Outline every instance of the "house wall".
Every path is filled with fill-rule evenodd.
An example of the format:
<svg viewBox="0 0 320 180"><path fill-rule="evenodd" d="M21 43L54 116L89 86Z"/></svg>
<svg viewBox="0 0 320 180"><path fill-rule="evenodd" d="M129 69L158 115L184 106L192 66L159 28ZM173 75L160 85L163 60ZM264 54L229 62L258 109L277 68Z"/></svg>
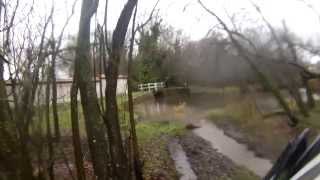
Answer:
<svg viewBox="0 0 320 180"><path fill-rule="evenodd" d="M58 103L63 103L70 102L70 93L72 82L72 80L65 80L63 81L57 81L57 99ZM46 83L40 83L38 87L36 96L35 103L37 103L39 97L41 105L45 103L45 95ZM118 78L117 89L117 95L126 94L127 92L127 78L121 77L122 78ZM11 89L12 85L9 83L7 83L7 92L9 95L9 99L13 100L11 93ZM100 81L97 81L96 84L97 95L99 99L100 97ZM102 81L102 85L103 95L105 94L106 84L106 82L104 78ZM80 91L78 94L78 100L80 100ZM19 94L19 87L17 90L17 94Z"/></svg>

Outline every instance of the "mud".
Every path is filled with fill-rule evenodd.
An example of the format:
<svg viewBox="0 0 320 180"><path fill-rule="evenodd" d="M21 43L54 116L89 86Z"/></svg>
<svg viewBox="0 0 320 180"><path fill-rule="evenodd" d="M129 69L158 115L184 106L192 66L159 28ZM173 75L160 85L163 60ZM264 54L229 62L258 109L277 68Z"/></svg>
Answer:
<svg viewBox="0 0 320 180"><path fill-rule="evenodd" d="M231 160L221 154L211 147L210 143L190 132L180 138L179 141L188 158L189 163L190 163L193 170L197 176L198 180L212 180L226 178L231 178L234 172L237 167Z"/></svg>

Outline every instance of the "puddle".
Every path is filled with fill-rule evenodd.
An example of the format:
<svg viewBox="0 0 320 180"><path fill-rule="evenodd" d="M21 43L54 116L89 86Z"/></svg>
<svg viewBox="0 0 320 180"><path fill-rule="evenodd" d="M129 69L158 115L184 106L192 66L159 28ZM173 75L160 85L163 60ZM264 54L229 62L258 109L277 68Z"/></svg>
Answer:
<svg viewBox="0 0 320 180"><path fill-rule="evenodd" d="M222 130L217 127L212 123L205 120L201 120L200 123L201 127L194 130L194 133L211 143L213 148L217 149L219 152L229 158L238 165L244 166L256 174L262 177L271 169L272 165L271 161L255 156L254 152L250 151L247 146L239 143L235 140L231 138L224 134L223 130Z"/></svg>
<svg viewBox="0 0 320 180"><path fill-rule="evenodd" d="M180 175L180 180L197 180L197 178L193 170L192 169L185 152L184 151L182 147L178 142L177 140L172 140L174 141L170 142L169 147L170 154L172 158L174 161L176 169Z"/></svg>

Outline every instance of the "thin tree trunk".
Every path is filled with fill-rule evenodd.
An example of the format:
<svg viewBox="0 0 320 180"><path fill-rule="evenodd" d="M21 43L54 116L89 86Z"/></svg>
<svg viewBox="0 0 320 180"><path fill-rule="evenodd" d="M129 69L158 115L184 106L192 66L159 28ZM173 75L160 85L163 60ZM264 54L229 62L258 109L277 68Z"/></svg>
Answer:
<svg viewBox="0 0 320 180"><path fill-rule="evenodd" d="M137 4L136 6L132 22L131 37L129 50L128 59L128 78L127 82L128 90L128 104L129 114L130 124L131 146L133 153L132 152L133 156L134 172L136 180L141 180L143 179L142 170L142 166L140 161L140 157L138 143L136 132L136 125L134 117L134 108L132 92L132 69L133 53L133 49L135 37L135 27L137 11Z"/></svg>
<svg viewBox="0 0 320 180"><path fill-rule="evenodd" d="M80 132L79 127L78 106L78 84L74 77L70 92L70 96L71 100L70 104L71 114L72 135L72 136L75 161L76 166L77 178L79 180L85 180L86 178L85 170L83 162L83 156L81 144ZM60 36L58 47L59 47L62 39L63 30ZM68 166L69 167L66 157L64 155L64 159L67 167ZM70 174L72 177L72 179L74 179L71 171L69 169ZM76 4L74 4L73 9L75 5ZM61 151L63 152L62 148Z"/></svg>
<svg viewBox="0 0 320 180"><path fill-rule="evenodd" d="M31 88L25 85L22 96L22 101L18 104L22 104L19 109L18 115L17 118L17 127L19 135L19 142L20 156L20 160L19 164L21 171L21 179L28 179L32 180L34 179L33 174L33 170L31 162L30 153L29 155L28 147L27 143L29 142L28 122L32 116L32 111L30 106L34 105L28 102L32 101L30 100Z"/></svg>
<svg viewBox="0 0 320 180"><path fill-rule="evenodd" d="M234 38L233 34L225 23L213 12L204 6L204 4L200 1L202 0L198 0L198 1L203 8L209 13L215 17L223 27L224 29L227 33L231 41L235 47L238 51L240 56L246 61L259 78L261 84L267 89L271 92L285 112L289 119L289 124L292 126L296 126L298 122L298 120L294 115L283 97L279 90L268 78L256 65L253 60L246 52L236 39Z"/></svg>
<svg viewBox="0 0 320 180"><path fill-rule="evenodd" d="M103 89L103 83L102 78L103 70L105 66L104 67L104 63L106 60L106 49L104 48L105 44L104 43L103 31L101 28L101 32L99 34L99 77L99 86L100 100L101 108L102 112L105 112L105 105Z"/></svg>
<svg viewBox="0 0 320 180"><path fill-rule="evenodd" d="M71 112L72 134L73 144L75 160L75 162L77 170L77 179L80 180L84 180L86 179L84 166L83 163L83 155L82 151L80 133L79 126L78 107L78 102L77 98L78 94L78 86L76 82L73 82L72 84L70 98L71 96L71 108L70 106Z"/></svg>
<svg viewBox="0 0 320 180"><path fill-rule="evenodd" d="M48 74L47 82L46 85L45 96L46 120L47 141L48 145L48 172L50 180L54 180L54 168L53 170L54 164L54 152L52 140L52 136L50 120L50 81L50 74Z"/></svg>
<svg viewBox="0 0 320 180"><path fill-rule="evenodd" d="M117 84L119 63L121 58L121 54L123 50L124 42L128 27L132 14L134 8L138 0L128 0L122 11L120 16L116 27L113 33L112 44L112 49L111 56L109 61L107 70L108 74L106 74L107 80L106 106L106 112L104 120L108 130L108 136L110 144L111 152L110 152L112 160L113 168L115 177L113 179L128 179L130 171L129 173L128 171L126 153L125 153L121 136L117 104L116 95Z"/></svg>
<svg viewBox="0 0 320 180"><path fill-rule="evenodd" d="M52 108L53 118L55 134L55 138L57 142L59 142L61 134L60 131L59 118L58 114L57 101L57 91L56 74L56 58L54 57L52 58L51 71L52 89Z"/></svg>
<svg viewBox="0 0 320 180"><path fill-rule="evenodd" d="M98 179L98 180L106 179L107 155L107 146L100 109L99 107L95 83L92 78L93 74L90 61L90 29L91 17L96 11L98 5L98 1L92 0L83 0L81 11L79 30L77 42L77 47L76 52L75 63L74 82L79 85L82 106L84 115L86 130L88 137L88 141L94 172Z"/></svg>
<svg viewBox="0 0 320 180"><path fill-rule="evenodd" d="M16 167L16 162L18 162L18 152L17 143L12 134L10 128L8 121L10 120L9 113L9 105L7 99L6 85L3 76L4 71L2 56L0 59L0 148L0 158L2 161L3 165L0 166L4 168L5 168L7 172L5 172L5 176L9 179L13 179L14 180L18 179L18 177L19 167ZM7 148L9 148L5 151L3 151Z"/></svg>
<svg viewBox="0 0 320 180"><path fill-rule="evenodd" d="M271 80L268 79L267 76L264 75L252 61L251 58L244 56L246 59L244 60L246 60L257 75L260 80L260 82L265 88L271 92L278 102L279 104L285 112L288 117L290 121L290 125L292 126L296 126L298 122L298 120L294 115L284 98L279 90L276 86L272 84Z"/></svg>
<svg viewBox="0 0 320 180"><path fill-rule="evenodd" d="M64 33L64 32L72 17L75 11L75 8L77 0L75 0L72 6L72 10L71 14L67 17L66 21L61 31L57 42L55 41L54 32L54 23L52 23L52 31L51 38L52 36L51 48L53 52L52 53L51 76L52 74L52 99L53 117L54 121L55 137L56 142L59 142L60 140L61 133L60 132L59 118L58 114L57 101L57 92L56 73L56 60L58 53L58 51L61 46L62 40Z"/></svg>

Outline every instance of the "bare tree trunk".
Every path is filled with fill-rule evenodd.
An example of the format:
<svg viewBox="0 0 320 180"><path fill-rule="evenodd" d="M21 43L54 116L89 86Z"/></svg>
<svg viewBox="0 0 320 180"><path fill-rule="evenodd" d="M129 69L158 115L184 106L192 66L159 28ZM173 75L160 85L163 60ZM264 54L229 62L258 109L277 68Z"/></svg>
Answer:
<svg viewBox="0 0 320 180"><path fill-rule="evenodd" d="M46 165L44 162L43 153L45 142L47 143L48 138L43 138L43 128L42 123L37 123L36 128L38 138L39 138L36 144L36 148L37 164L38 171L36 177L39 180L45 179L45 178L48 173L48 169L44 169L47 167L48 167L49 162L48 160ZM41 96L42 94L42 90L39 90L37 93L37 113L39 122L47 121L46 120L44 116L44 115L48 115L44 111L48 110L46 108L46 103L44 108L42 102L41 104L41 100L43 100Z"/></svg>
<svg viewBox="0 0 320 180"><path fill-rule="evenodd" d="M0 61L0 119L4 121L8 121L9 119L9 110L6 88L5 81L3 77L4 71L4 65L3 67L4 61L4 57L3 59L1 54Z"/></svg>
<svg viewBox="0 0 320 180"><path fill-rule="evenodd" d="M298 120L294 115L283 97L278 89L268 78L256 65L253 60L246 52L236 39L234 38L233 34L226 24L213 12L204 6L204 4L200 1L202 0L198 0L198 1L203 8L209 13L215 17L223 27L223 28L227 33L231 41L235 47L238 51L240 56L245 60L256 74L258 77L260 81L265 87L267 89L272 93L278 102L285 112L288 117L290 121L289 122L291 126L296 126L298 122Z"/></svg>
<svg viewBox="0 0 320 180"><path fill-rule="evenodd" d="M72 17L74 13L77 0L75 0L72 7L72 11L70 15L68 16L64 25L61 31L57 42L55 41L54 32L54 23L52 23L52 30L51 39L52 37L51 47L52 53L51 58L51 71L52 91L52 101L53 117L54 121L55 137L56 142L59 142L60 140L61 133L60 132L59 118L58 114L57 101L57 92L56 73L56 60L58 53L58 51L61 45L64 32Z"/></svg>
<svg viewBox="0 0 320 180"><path fill-rule="evenodd" d="M124 150L123 143L121 135L120 128L116 95L117 84L119 63L121 58L121 54L123 50L124 42L130 19L132 15L133 10L138 0L128 0L122 11L120 16L116 27L113 33L112 44L112 49L111 56L109 61L107 70L108 74L106 74L107 80L106 105L106 112L104 120L108 130L108 136L110 144L111 152L110 152L112 160L113 168L115 177L113 179L128 179L129 175L127 164L127 159L126 154Z"/></svg>
<svg viewBox="0 0 320 180"><path fill-rule="evenodd" d="M12 179L14 180L19 179L19 167L16 167L16 163L19 162L18 157L18 148L16 142L14 133L10 130L10 125L8 125L13 123L7 123L10 119L9 114L9 107L10 109L7 99L6 85L3 76L4 70L3 66L4 60L1 54L0 61L0 158L3 164L0 167L5 169L8 172L5 172L4 176L8 179Z"/></svg>
<svg viewBox="0 0 320 180"><path fill-rule="evenodd" d="M132 22L131 37L129 50L128 59L128 78L127 82L128 90L128 104L130 124L131 145L133 153L132 152L133 156L134 172L136 180L141 180L143 179L142 170L142 166L140 161L140 157L138 143L136 132L136 124L134 118L134 108L132 92L132 69L133 53L133 49L135 37L135 27L137 11L137 4L136 6Z"/></svg>
<svg viewBox="0 0 320 180"><path fill-rule="evenodd" d="M33 170L31 162L31 159L28 148L28 144L30 139L29 134L29 123L32 117L33 109L34 96L35 90L31 90L35 88L32 84L32 83L29 78L28 82L24 82L22 95L22 99L19 102L19 106L17 114L17 122L16 120L17 129L19 136L18 142L19 140L20 160L19 164L21 171L21 178L30 179L34 179L33 174Z"/></svg>
<svg viewBox="0 0 320 180"><path fill-rule="evenodd" d="M70 98L71 96L71 114L72 132L73 146L74 150L75 162L77 170L77 176L78 180L84 180L86 179L84 166L83 163L83 155L82 151L79 126L78 107L78 102L77 98L78 92L78 86L76 82L73 82L72 84Z"/></svg>
<svg viewBox="0 0 320 180"><path fill-rule="evenodd" d="M99 82L99 86L100 100L101 108L102 112L105 112L105 105L103 89L103 85L102 76L104 70L105 72L106 54L105 50L106 52L104 41L103 31L101 27L101 30L98 35L99 35L99 39L98 37L99 43L99 76L100 74Z"/></svg>
<svg viewBox="0 0 320 180"><path fill-rule="evenodd" d="M55 138L57 142L60 140L61 133L60 132L59 118L58 114L57 101L57 91L56 74L56 58L54 57L52 58L51 71L52 89L52 108L53 118L55 134Z"/></svg>
<svg viewBox="0 0 320 180"><path fill-rule="evenodd" d="M54 168L53 170L54 164L54 152L52 140L52 136L50 118L50 80L50 74L48 74L46 85L45 95L45 99L46 117L46 128L47 134L48 152L48 172L50 180L54 180ZM50 66L49 69L50 71Z"/></svg>
<svg viewBox="0 0 320 180"><path fill-rule="evenodd" d="M104 129L102 125L101 113L99 107L96 89L95 84L92 79L93 75L90 60L90 27L91 19L92 15L96 12L98 4L98 0L83 0L82 4L80 21L75 61L74 82L79 85L79 87L81 98L81 102L83 110L89 147L94 170L95 175L97 176L98 180L106 179L107 153L107 143L105 137Z"/></svg>

